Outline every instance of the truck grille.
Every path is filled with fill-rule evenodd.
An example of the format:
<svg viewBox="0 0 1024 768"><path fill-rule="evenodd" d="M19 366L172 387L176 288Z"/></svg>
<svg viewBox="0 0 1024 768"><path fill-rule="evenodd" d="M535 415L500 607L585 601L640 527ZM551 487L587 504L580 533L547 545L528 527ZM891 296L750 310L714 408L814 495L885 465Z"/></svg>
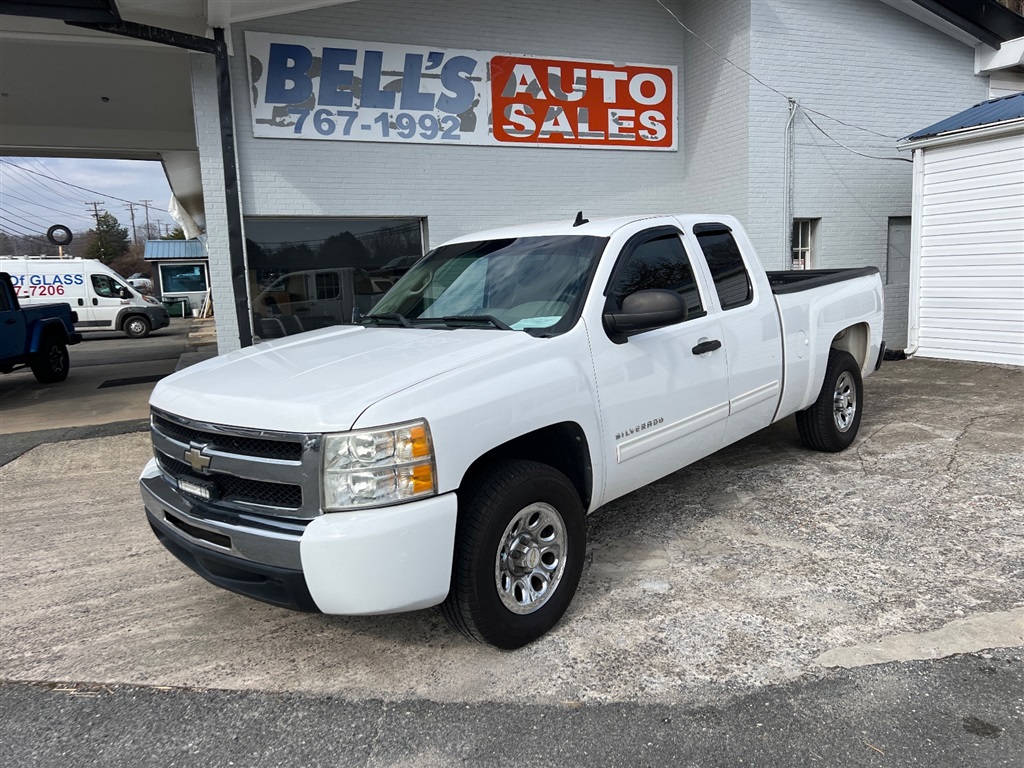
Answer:
<svg viewBox="0 0 1024 768"><path fill-rule="evenodd" d="M265 506L297 509L302 506L302 491L300 486L288 484L252 480L220 474L215 477L215 482L221 499L228 502L234 501ZM186 476L196 477L197 475L188 464L178 461L160 453L155 453L158 463L164 471L176 479Z"/></svg>
<svg viewBox="0 0 1024 768"><path fill-rule="evenodd" d="M299 461L302 455L302 443L243 437L229 434L206 432L191 428L154 414L152 420L153 426L166 435L175 437L185 443L195 442L206 443L212 449L234 454Z"/></svg>
<svg viewBox="0 0 1024 768"><path fill-rule="evenodd" d="M319 503L320 455L321 436L314 434L268 432L196 421L153 409L151 415L151 432L154 454L163 473L175 480L185 477L211 484L216 489L208 506L274 518L311 519L322 514Z"/></svg>

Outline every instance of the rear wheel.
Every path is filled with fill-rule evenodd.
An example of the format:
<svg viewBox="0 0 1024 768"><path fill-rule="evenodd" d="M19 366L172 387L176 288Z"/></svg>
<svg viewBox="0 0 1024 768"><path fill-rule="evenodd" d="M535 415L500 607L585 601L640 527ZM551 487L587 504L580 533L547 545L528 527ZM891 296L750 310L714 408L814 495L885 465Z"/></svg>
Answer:
<svg viewBox="0 0 1024 768"><path fill-rule="evenodd" d="M863 400L863 385L859 367L854 357L847 352L833 349L830 354L822 387L816 402L808 408L795 414L801 440L812 449L828 452L839 452L853 443L859 429Z"/></svg>
<svg viewBox="0 0 1024 768"><path fill-rule="evenodd" d="M566 610L576 590L582 570L586 537L585 513L574 486L563 474L546 465L522 459L498 463L460 494L460 517L451 590L441 610L452 626L473 639L507 649L518 648L542 636L557 623Z"/></svg>
<svg viewBox="0 0 1024 768"><path fill-rule="evenodd" d="M39 349L29 363L34 376L41 383L57 383L66 379L69 371L69 356L66 344L62 338L51 334L44 339Z"/></svg>
<svg viewBox="0 0 1024 768"><path fill-rule="evenodd" d="M126 335L132 338L141 338L145 337L150 333L151 327L149 322L146 317L137 315L126 319L123 326L123 330Z"/></svg>

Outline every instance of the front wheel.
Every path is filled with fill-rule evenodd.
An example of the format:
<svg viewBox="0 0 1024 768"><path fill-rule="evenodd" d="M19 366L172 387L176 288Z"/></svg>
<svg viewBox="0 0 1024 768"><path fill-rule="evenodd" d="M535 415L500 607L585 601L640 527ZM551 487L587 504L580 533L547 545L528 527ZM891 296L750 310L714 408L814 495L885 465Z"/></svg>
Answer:
<svg viewBox="0 0 1024 768"><path fill-rule="evenodd" d="M144 338L150 333L151 327L149 321L144 316L131 316L125 320L123 327L124 334L132 338Z"/></svg>
<svg viewBox="0 0 1024 768"><path fill-rule="evenodd" d="M66 344L62 338L51 335L44 339L38 351L32 358L30 366L34 376L41 383L57 383L63 381L67 378L69 370L69 356Z"/></svg>
<svg viewBox="0 0 1024 768"><path fill-rule="evenodd" d="M585 513L575 488L563 474L544 464L522 460L499 462L460 495L460 515L451 590L441 609L450 625L469 637L505 649L516 649L538 638L554 626L564 614L576 590L584 562L586 535Z"/></svg>
<svg viewBox="0 0 1024 768"><path fill-rule="evenodd" d="M838 452L848 447L855 439L860 426L863 398L863 385L859 367L854 357L847 352L833 349L830 354L821 391L816 401L808 408L796 414L798 430L804 444L813 449L826 452Z"/></svg>

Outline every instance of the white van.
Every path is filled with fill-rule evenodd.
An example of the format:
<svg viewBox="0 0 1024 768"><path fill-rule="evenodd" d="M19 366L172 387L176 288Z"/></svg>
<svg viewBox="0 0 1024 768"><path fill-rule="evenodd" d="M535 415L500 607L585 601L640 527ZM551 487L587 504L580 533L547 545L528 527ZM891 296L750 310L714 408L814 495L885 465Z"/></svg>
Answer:
<svg viewBox="0 0 1024 768"><path fill-rule="evenodd" d="M153 330L169 326L169 315L162 303L151 297L144 296L128 285L126 280L99 261L79 258L22 258L0 257L0 271L9 272L22 307L40 304L67 303L78 316L76 330L85 332L119 330L133 338L143 338Z"/></svg>

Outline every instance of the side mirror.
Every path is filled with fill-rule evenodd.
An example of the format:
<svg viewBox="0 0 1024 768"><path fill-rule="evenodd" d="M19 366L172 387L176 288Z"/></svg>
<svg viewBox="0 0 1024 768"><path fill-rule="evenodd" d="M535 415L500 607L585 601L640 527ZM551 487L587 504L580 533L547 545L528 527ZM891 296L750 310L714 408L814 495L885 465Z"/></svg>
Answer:
<svg viewBox="0 0 1024 768"><path fill-rule="evenodd" d="M646 289L631 294L623 300L621 312L606 312L603 317L604 324L613 341L620 343L625 340L625 335L632 332L652 329L681 322L687 320L687 308L683 297L675 291L664 289Z"/></svg>

